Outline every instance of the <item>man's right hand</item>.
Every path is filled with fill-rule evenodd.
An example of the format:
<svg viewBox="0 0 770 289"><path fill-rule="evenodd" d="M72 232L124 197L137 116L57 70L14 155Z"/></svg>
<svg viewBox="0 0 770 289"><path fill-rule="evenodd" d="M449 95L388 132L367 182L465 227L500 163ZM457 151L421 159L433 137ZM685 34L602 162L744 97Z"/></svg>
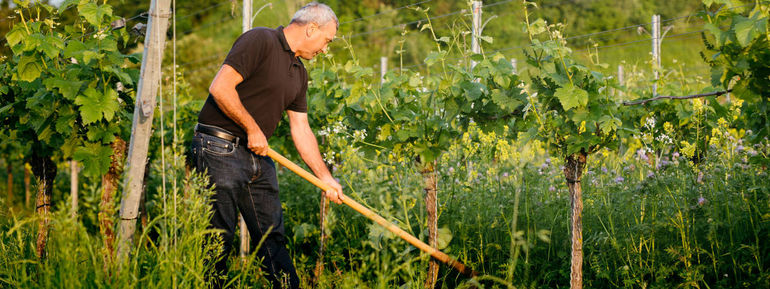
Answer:
<svg viewBox="0 0 770 289"><path fill-rule="evenodd" d="M247 135L248 139L248 149L258 155L262 156L266 156L268 152L268 144L266 139L264 135L260 130L256 132L250 133Z"/></svg>

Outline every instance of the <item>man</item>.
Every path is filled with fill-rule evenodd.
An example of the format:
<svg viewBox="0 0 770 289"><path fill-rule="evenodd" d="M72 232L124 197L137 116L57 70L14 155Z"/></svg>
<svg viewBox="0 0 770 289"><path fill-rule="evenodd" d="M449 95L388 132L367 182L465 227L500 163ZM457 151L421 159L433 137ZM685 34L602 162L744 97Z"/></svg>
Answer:
<svg viewBox="0 0 770 289"><path fill-rule="evenodd" d="M267 156L268 142L285 110L288 116L292 138L301 157L313 172L334 190L325 192L326 197L339 204L343 196L341 186L332 176L322 160L315 137L308 124L306 94L308 77L307 72L299 58L310 60L319 53L325 53L338 28L338 20L333 11L326 5L313 2L298 10L287 27L269 28L256 28L242 34L235 42L209 89L210 94L199 114L191 149L196 168L200 171L207 171L215 188L211 226L223 230L224 251L215 266L219 275L227 275L226 258L232 247L237 220L237 210L241 213L250 233L253 249L265 234L269 234L257 252L269 280L275 288L298 288L299 281L285 244L284 227L274 162ZM222 278L213 278L214 287L221 286Z"/></svg>

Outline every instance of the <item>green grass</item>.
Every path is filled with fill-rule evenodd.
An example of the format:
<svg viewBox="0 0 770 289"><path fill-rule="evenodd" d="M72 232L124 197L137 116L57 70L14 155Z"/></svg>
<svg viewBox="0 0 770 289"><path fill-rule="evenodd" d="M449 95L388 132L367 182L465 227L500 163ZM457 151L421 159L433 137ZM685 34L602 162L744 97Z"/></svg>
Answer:
<svg viewBox="0 0 770 289"><path fill-rule="evenodd" d="M736 151L734 144L728 152L713 148L706 159L696 165L684 158L665 154L658 159L669 163L658 168L634 154L630 157L601 153L591 157L584 181L584 285L593 288L715 288L736 287L767 288L770 284L770 245L765 241L770 233L770 188L767 183L767 169L748 160L754 153L767 158L768 145ZM485 288L505 288L509 285L528 288L566 288L569 283L569 217L568 194L558 159L549 159L538 144L512 144L507 162L496 151L501 137L480 136L477 140L459 144L442 158L439 169L439 227L445 229L440 237L450 241L444 251L483 274L472 281L442 266L439 285L446 288L475 285ZM168 184L165 199L161 189L152 190L148 200L150 219L137 236L132 256L123 264L106 261L106 250L95 226L69 217L66 202L59 203L54 215L46 260L34 257L35 222L29 212L2 212L0 247L0 288L199 288L205 285L202 280L212 248L204 246L207 220L206 199L209 193L202 179L196 177L184 183L180 175L177 189ZM327 230L330 234L325 260L325 269L316 288L421 288L429 258L348 208L333 204ZM352 150L342 152L344 162L335 170L349 195L424 240L425 215L419 172L409 163L366 160ZM304 285L310 289L319 243L318 207L319 191L284 168L279 170L290 249ZM230 277L235 289L264 284L253 256L244 260L232 255ZM173 166L166 169L167 179L173 179ZM154 164L152 174L159 178L160 167Z"/></svg>

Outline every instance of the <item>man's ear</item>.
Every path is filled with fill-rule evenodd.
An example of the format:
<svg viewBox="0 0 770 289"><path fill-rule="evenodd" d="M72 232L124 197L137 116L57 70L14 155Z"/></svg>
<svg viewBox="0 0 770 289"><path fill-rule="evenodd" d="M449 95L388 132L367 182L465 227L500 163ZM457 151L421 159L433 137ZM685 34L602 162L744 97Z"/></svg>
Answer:
<svg viewBox="0 0 770 289"><path fill-rule="evenodd" d="M305 28L306 38L307 38L311 37L313 33L317 31L319 29L318 24L311 22L312 23L308 23Z"/></svg>

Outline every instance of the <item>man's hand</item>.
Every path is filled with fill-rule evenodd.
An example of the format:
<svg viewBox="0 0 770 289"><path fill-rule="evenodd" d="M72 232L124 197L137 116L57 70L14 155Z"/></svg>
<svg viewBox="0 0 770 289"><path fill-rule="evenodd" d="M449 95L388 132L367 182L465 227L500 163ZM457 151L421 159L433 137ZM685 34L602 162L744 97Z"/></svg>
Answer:
<svg viewBox="0 0 770 289"><path fill-rule="evenodd" d="M248 134L248 149L258 155L262 156L266 156L268 152L268 144L266 139L264 135L261 131L257 131Z"/></svg>
<svg viewBox="0 0 770 289"><path fill-rule="evenodd" d="M324 182L332 188L333 189L325 192L324 193L324 194L328 199L337 204L341 204L344 196L342 192L342 188L340 184L334 179L330 176L329 177L323 178L322 181Z"/></svg>

